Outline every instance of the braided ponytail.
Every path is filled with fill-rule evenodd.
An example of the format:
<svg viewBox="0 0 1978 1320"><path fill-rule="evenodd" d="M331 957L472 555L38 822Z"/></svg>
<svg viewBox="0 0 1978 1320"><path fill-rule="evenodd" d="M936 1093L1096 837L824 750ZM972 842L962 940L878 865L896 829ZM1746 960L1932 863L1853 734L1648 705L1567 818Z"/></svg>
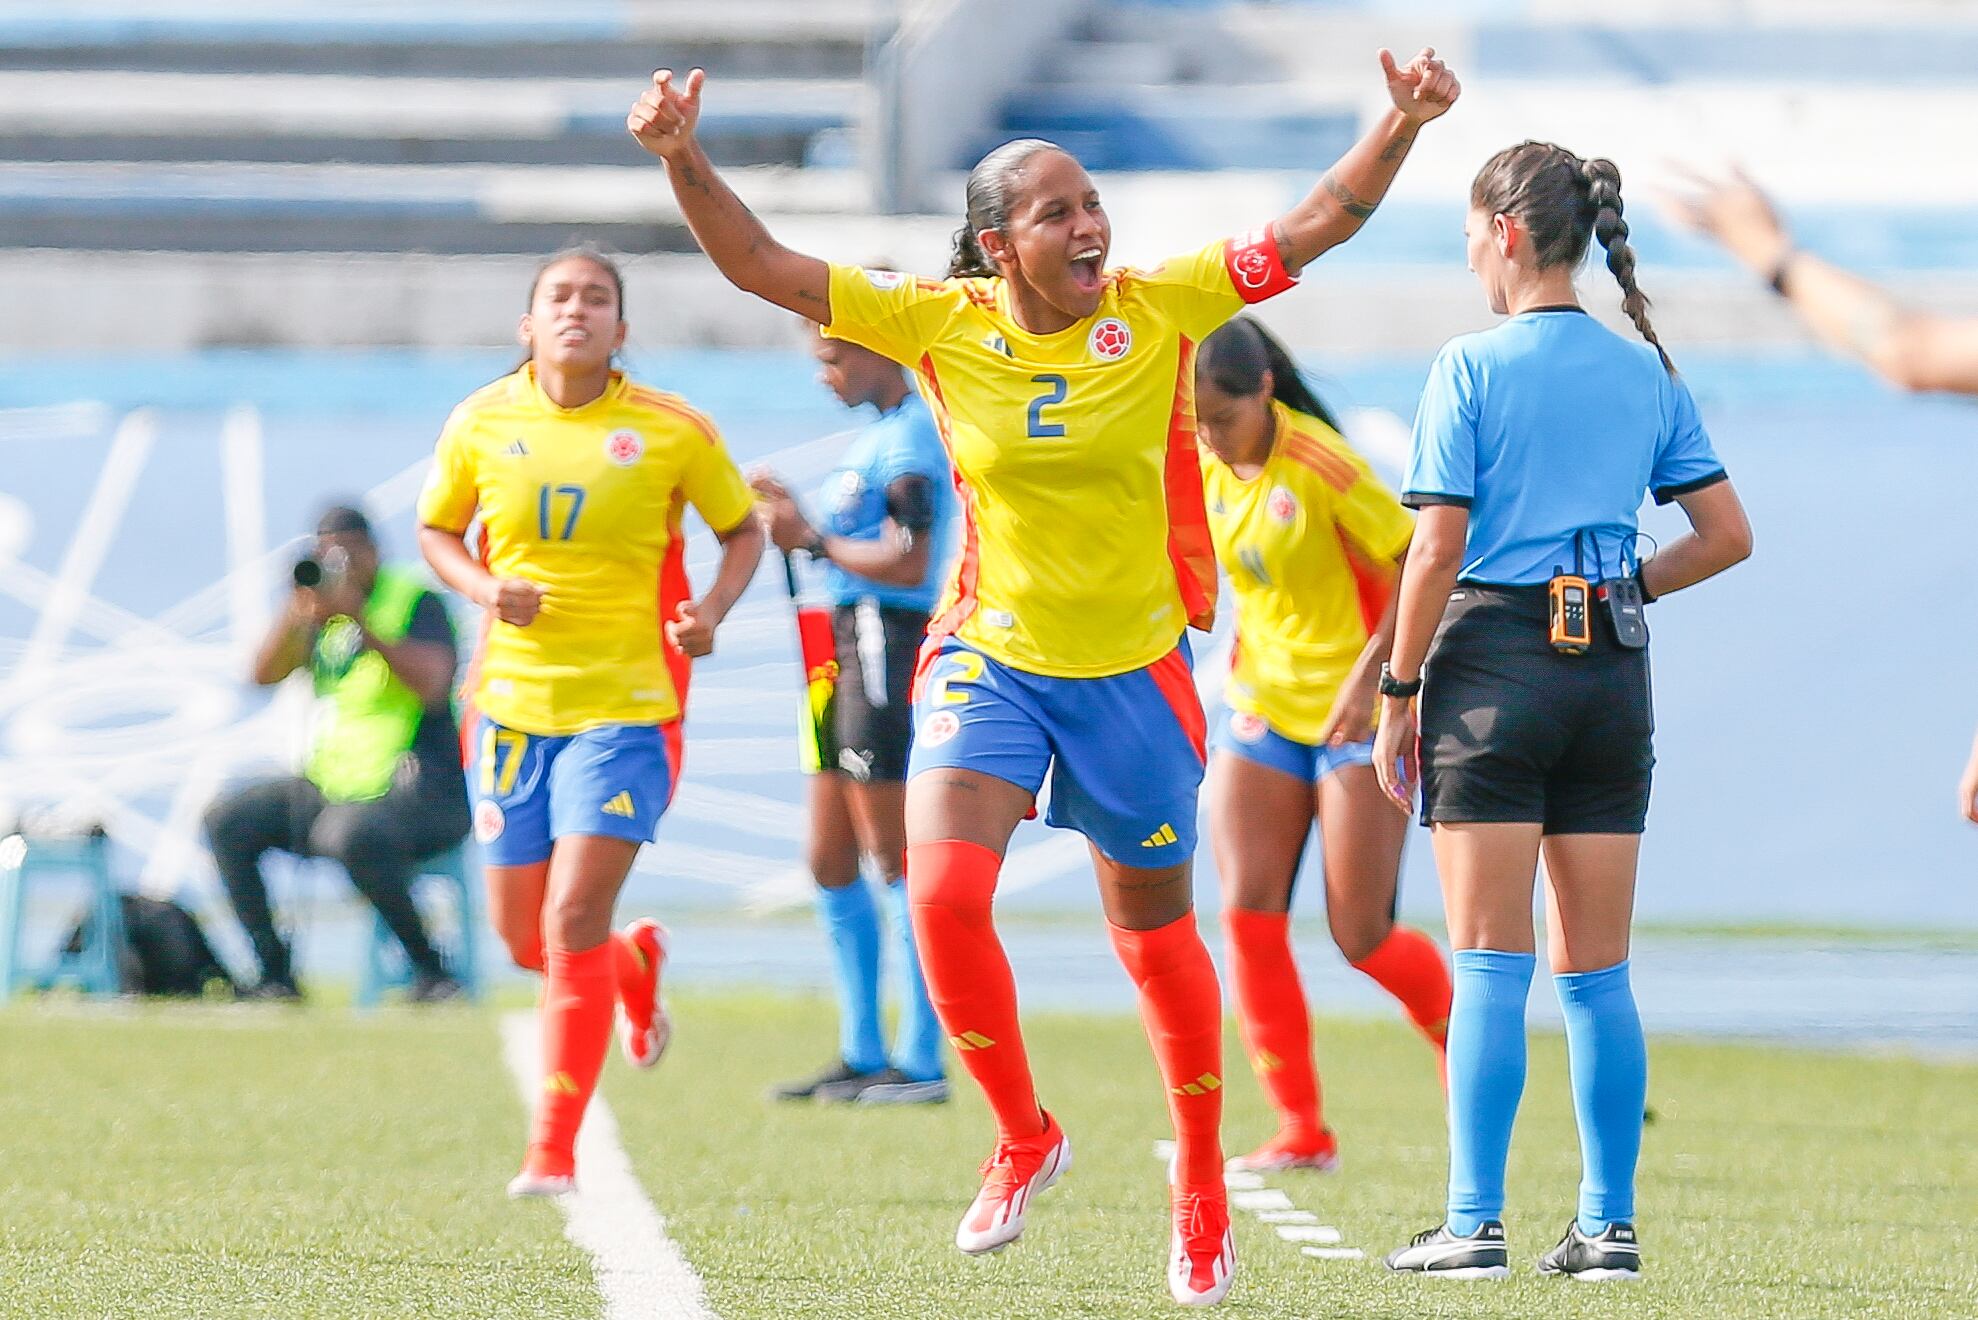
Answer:
<svg viewBox="0 0 1978 1320"><path fill-rule="evenodd" d="M1622 308L1645 340L1655 348L1666 371L1674 376L1675 368L1652 326L1648 316L1650 301L1635 282L1636 256L1628 241L1629 227L1623 216L1620 172L1610 159L1597 158L1580 162L1580 172L1586 183L1588 208L1593 212L1592 228L1594 236L1606 253L1606 265L1619 284L1623 294Z"/></svg>
<svg viewBox="0 0 1978 1320"><path fill-rule="evenodd" d="M1517 216L1529 234L1536 267L1543 269L1562 265L1577 267L1596 237L1606 253L1606 264L1623 290L1623 309L1644 339L1655 348L1666 371L1673 375L1675 368L1648 319L1649 301L1635 283L1636 254L1626 240L1630 229L1623 217L1620 171L1610 159L1584 160L1557 144L1528 140L1498 152L1483 166L1471 184L1471 210Z"/></svg>

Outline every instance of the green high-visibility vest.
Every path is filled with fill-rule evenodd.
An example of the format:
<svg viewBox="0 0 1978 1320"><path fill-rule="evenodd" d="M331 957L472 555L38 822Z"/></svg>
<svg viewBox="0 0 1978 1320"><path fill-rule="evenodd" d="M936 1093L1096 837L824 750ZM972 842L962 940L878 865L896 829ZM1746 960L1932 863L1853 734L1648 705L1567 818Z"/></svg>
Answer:
<svg viewBox="0 0 1978 1320"><path fill-rule="evenodd" d="M321 629L310 661L315 690L321 702L305 774L331 802L361 801L380 797L390 789L399 761L409 751L426 712L420 698L394 675L382 654L362 648L362 635L355 620L336 615ZM381 642L395 645L407 634L417 603L429 590L417 573L382 565L364 607L364 627Z"/></svg>

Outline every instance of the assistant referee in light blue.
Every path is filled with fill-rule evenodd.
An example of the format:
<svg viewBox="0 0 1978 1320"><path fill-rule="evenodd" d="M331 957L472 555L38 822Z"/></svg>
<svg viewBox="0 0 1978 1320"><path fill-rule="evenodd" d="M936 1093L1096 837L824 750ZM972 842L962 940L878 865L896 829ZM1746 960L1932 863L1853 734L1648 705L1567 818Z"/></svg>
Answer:
<svg viewBox="0 0 1978 1320"><path fill-rule="evenodd" d="M1466 228L1470 264L1502 324L1448 343L1435 362L1419 408L1402 499L1422 512L1404 571L1374 763L1386 789L1406 811L1418 781L1443 885L1456 973L1448 1042L1450 1166L1446 1220L1387 1257L1389 1268L1450 1278L1503 1278L1510 1262L1502 1223L1505 1163L1526 1073L1525 1010L1536 959L1531 899L1541 852L1546 863L1548 956L1565 1019L1583 1170L1575 1219L1538 1269L1590 1281L1641 1276L1634 1193L1647 1079L1646 1048L1629 978L1629 939L1639 849L1654 762L1646 626L1640 604L1713 576L1750 554L1750 527L1688 391L1657 340L1636 282L1615 165L1530 141L1496 154L1474 179ZM1597 236L1642 344L1610 332L1581 308L1573 276ZM1644 564L1636 558L1637 512L1648 495L1680 503L1693 528Z"/></svg>

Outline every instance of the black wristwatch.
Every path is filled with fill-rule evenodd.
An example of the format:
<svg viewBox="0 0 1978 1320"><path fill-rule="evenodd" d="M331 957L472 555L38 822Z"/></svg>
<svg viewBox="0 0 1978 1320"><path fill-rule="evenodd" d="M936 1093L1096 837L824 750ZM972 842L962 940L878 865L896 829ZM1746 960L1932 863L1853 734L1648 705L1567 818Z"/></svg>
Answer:
<svg viewBox="0 0 1978 1320"><path fill-rule="evenodd" d="M802 548L812 560L820 562L828 560L829 556L824 535L814 532Z"/></svg>
<svg viewBox="0 0 1978 1320"><path fill-rule="evenodd" d="M1423 685L1423 679L1419 676L1412 681L1402 682L1394 677L1388 665L1384 662L1381 667L1378 683L1378 690L1381 696L1404 699L1412 698L1419 694Z"/></svg>

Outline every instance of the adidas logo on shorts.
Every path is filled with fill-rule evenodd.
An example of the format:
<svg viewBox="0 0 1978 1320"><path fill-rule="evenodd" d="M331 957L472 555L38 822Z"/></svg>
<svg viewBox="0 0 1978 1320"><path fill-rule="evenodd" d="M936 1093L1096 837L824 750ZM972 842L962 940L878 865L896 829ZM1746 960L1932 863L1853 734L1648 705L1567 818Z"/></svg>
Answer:
<svg viewBox="0 0 1978 1320"><path fill-rule="evenodd" d="M627 818L634 817L636 813L633 801L628 791L622 791L602 805L601 811L606 814Z"/></svg>

